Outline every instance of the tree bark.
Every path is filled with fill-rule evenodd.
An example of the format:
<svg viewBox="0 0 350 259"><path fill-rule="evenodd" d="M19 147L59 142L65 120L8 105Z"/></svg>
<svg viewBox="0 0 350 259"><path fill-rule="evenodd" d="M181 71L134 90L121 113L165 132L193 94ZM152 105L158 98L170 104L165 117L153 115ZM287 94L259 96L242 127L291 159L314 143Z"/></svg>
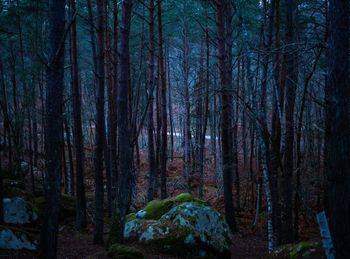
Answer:
<svg viewBox="0 0 350 259"><path fill-rule="evenodd" d="M64 36L65 18L65 1L53 0L49 0L49 7L49 65L47 69L46 111L45 118L45 137L46 167L47 171L45 177L44 189L45 199L45 206L43 218L43 225L41 231L40 244L41 256L45 258L56 258L58 233L58 228L60 200L60 181L62 166L61 160L62 150L62 110L63 100L64 78L64 44L61 42Z"/></svg>
<svg viewBox="0 0 350 259"><path fill-rule="evenodd" d="M120 177L119 181L118 196L117 203L118 201L118 208L119 236L118 238L121 243L124 238L124 230L126 215L129 205L129 195L132 172L133 156L131 138L130 120L128 108L129 107L128 90L129 73L128 73L129 49L129 41L131 22L132 0L126 0L122 2L122 17L120 31L120 43L119 48L120 52L119 61L119 78L118 97L117 101L118 105L118 133L119 167Z"/></svg>
<svg viewBox="0 0 350 259"><path fill-rule="evenodd" d="M219 62L221 93L221 103L222 107L221 122L221 133L222 155L223 169L224 191L224 198L226 219L232 231L236 230L235 212L233 204L232 194L233 194L232 188L233 168L234 168L232 151L233 149L233 143L232 120L233 116L232 97L232 70L231 72L232 64L232 27L231 23L232 19L232 6L230 1L223 0L216 1L217 13L217 34L218 42Z"/></svg>
<svg viewBox="0 0 350 259"><path fill-rule="evenodd" d="M81 94L79 73L78 58L77 53L78 55L77 38L76 21L75 17L77 12L76 7L76 0L70 0L70 19L74 19L71 25L71 29L70 33L71 37L71 55L72 67L71 71L72 73L72 84L73 108L74 136L75 158L76 180L76 227L79 231L86 226L86 200L85 196L84 173L84 142L82 129L81 108Z"/></svg>
<svg viewBox="0 0 350 259"><path fill-rule="evenodd" d="M147 125L148 147L149 172L148 198L148 202L154 199L156 195L156 166L154 144L154 137L153 132L154 132L153 109L153 100L154 78L154 0L150 0L149 13L149 58L148 81L147 88L149 104L148 111L148 121Z"/></svg>
<svg viewBox="0 0 350 259"><path fill-rule="evenodd" d="M292 203L293 187L292 182L293 178L294 162L294 111L296 91L298 78L296 48L295 24L296 8L296 4L294 0L289 0L285 2L286 14L285 41L286 82L285 87L286 90L285 95L285 113L284 158L283 165L284 165L280 180L281 182L281 226L279 230L279 236L281 244L291 243L294 237L293 232Z"/></svg>
<svg viewBox="0 0 350 259"><path fill-rule="evenodd" d="M335 248L336 258L350 258L350 187L350 139L349 98L350 98L349 85L349 1L343 0L330 0L328 13L329 17L328 59L328 73L325 92L326 96L326 124L325 147L325 167L328 183L328 206L330 218L330 226Z"/></svg>
<svg viewBox="0 0 350 259"><path fill-rule="evenodd" d="M104 201L103 174L103 155L105 140L105 124L104 107L105 75L105 68L104 33L104 15L105 17L104 8L105 0L97 0L97 24L96 28L97 34L97 42L96 71L97 82L96 89L96 122L95 145L94 155L95 185L95 217L94 240L94 244L103 244L104 209L103 205Z"/></svg>
<svg viewBox="0 0 350 259"><path fill-rule="evenodd" d="M158 16L159 48L159 65L160 69L161 91L161 122L162 130L161 143L160 164L161 186L161 198L164 199L167 197L166 179L167 161L167 116L166 101L167 103L166 96L166 77L164 57L163 44L163 32L162 15L162 11L161 6L162 0L158 0Z"/></svg>

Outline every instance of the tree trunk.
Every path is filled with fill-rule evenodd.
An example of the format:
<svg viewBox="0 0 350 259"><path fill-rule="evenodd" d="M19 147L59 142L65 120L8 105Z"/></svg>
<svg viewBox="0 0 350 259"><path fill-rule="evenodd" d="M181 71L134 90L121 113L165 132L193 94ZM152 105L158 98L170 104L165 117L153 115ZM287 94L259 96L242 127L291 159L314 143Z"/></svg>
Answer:
<svg viewBox="0 0 350 259"><path fill-rule="evenodd" d="M124 238L124 228L126 219L126 215L129 205L129 195L132 172L133 156L131 142L130 121L128 107L129 107L128 90L129 73L128 72L129 50L129 41L131 22L132 0L126 0L122 2L122 17L120 31L120 43L119 48L120 52L119 61L119 74L118 97L117 101L118 105L118 132L119 168L120 176L118 192L118 200L117 198L118 205L119 237L118 235L119 242L122 242Z"/></svg>
<svg viewBox="0 0 350 259"><path fill-rule="evenodd" d="M156 166L154 144L154 138L153 134L154 130L153 111L153 91L155 83L154 82L154 0L150 0L149 15L149 62L148 81L147 88L149 105L148 110L148 121L147 125L148 147L149 172L148 200L149 201L153 200L156 195Z"/></svg>
<svg viewBox="0 0 350 259"><path fill-rule="evenodd" d="M74 19L72 23L70 32L71 38L71 52L72 70L71 68L72 76L73 116L74 128L74 137L75 157L76 179L76 227L79 231L86 226L86 200L85 196L84 175L84 142L82 129L81 108L81 98L80 79L79 75L77 39L76 20L75 18L76 14L76 0L70 0L70 19Z"/></svg>
<svg viewBox="0 0 350 259"><path fill-rule="evenodd" d="M236 230L235 212L234 209L232 196L233 192L232 189L233 167L234 169L232 149L233 151L233 143L232 120L233 116L232 97L232 74L231 70L232 66L232 27L231 23L232 19L232 6L230 1L223 0L219 0L216 2L217 8L217 33L218 41L219 63L221 86L221 103L222 107L221 122L221 133L222 155L223 169L224 191L224 198L226 219L232 231Z"/></svg>
<svg viewBox="0 0 350 259"><path fill-rule="evenodd" d="M64 87L64 45L61 38L64 36L65 18L65 1L49 0L49 58L49 65L47 69L46 111L45 122L45 141L46 163L46 170L44 187L45 201L46 199L40 241L41 256L45 258L56 258L60 201L60 181L62 166L61 160L62 150L62 134L61 130L62 120L63 91Z"/></svg>
<svg viewBox="0 0 350 259"><path fill-rule="evenodd" d="M173 160L174 154L174 133L173 116L172 97L172 86L170 74L170 60L169 49L168 47L167 63L167 70L168 88L168 103L169 117L170 135L170 156L171 160Z"/></svg>
<svg viewBox="0 0 350 259"><path fill-rule="evenodd" d="M95 185L95 217L94 240L94 244L103 244L104 206L103 208L104 198L103 175L103 155L105 139L105 130L104 107L105 73L105 68L104 33L104 16L106 15L104 12L104 8L105 0L99 0L95 3L97 4L97 25L96 29L97 33L97 38L96 75L97 79L96 92L97 96L96 105L96 122L95 145L94 155Z"/></svg>
<svg viewBox="0 0 350 259"><path fill-rule="evenodd" d="M185 19L183 22L182 35L183 46L182 47L183 68L184 80L184 99L185 103L184 128L184 165L185 169L184 172L188 187L188 191L191 192L192 190L192 181L193 176L191 170L191 164L190 166L191 160L191 132L190 128L191 124L190 117L190 108L189 85L189 53L188 30L188 23Z"/></svg>
<svg viewBox="0 0 350 259"><path fill-rule="evenodd" d="M69 185L68 187L70 195L74 196L75 192L74 183L75 183L74 178L74 172L73 157L71 145L71 139L70 128L68 124L68 121L65 117L64 119L64 123L67 142L68 156L69 162L69 166L68 181L69 181L68 185Z"/></svg>
<svg viewBox="0 0 350 259"><path fill-rule="evenodd" d="M349 10L349 1L339 0L329 0L329 18L328 61L328 75L326 85L326 124L325 147L325 166L328 183L328 204L330 219L330 226L335 248L336 258L350 258L350 199L350 141L349 100L350 96L349 87Z"/></svg>
<svg viewBox="0 0 350 259"><path fill-rule="evenodd" d="M291 243L293 239L292 201L293 187L292 185L294 164L294 111L296 91L298 76L296 54L295 26L296 4L294 0L290 0L285 2L286 13L285 42L286 81L285 88L286 86L285 99L285 130L284 141L285 145L284 150L284 166L280 180L281 182L281 225L279 233L281 244Z"/></svg>
<svg viewBox="0 0 350 259"><path fill-rule="evenodd" d="M203 163L201 157L202 153L201 151L203 123L203 93L202 93L204 82L204 71L203 65L204 61L203 46L203 41L201 38L200 50L198 83L196 85L197 98L196 107L196 140L195 147L196 157L195 162L196 176L198 179L198 193L199 197L203 197L203 168L201 163Z"/></svg>

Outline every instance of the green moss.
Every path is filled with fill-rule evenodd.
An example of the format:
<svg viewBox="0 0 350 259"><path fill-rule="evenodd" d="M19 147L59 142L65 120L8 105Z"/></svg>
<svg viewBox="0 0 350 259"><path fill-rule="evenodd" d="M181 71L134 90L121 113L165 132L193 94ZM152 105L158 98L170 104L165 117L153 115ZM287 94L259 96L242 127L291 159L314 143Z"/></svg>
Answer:
<svg viewBox="0 0 350 259"><path fill-rule="evenodd" d="M191 194L187 193L183 193L179 194L178 196L176 196L174 200L175 200L175 202L181 203L188 202L193 200L193 196Z"/></svg>
<svg viewBox="0 0 350 259"><path fill-rule="evenodd" d="M108 254L111 258L116 258L121 259L119 258L130 259L139 259L144 258L143 254L138 250L135 248L119 244L115 244L110 247Z"/></svg>
<svg viewBox="0 0 350 259"><path fill-rule="evenodd" d="M203 200L196 198L194 198L191 194L187 193L183 193L181 194L180 194L174 198L174 201L179 204L187 202L191 202L197 205L207 205L207 202Z"/></svg>
<svg viewBox="0 0 350 259"><path fill-rule="evenodd" d="M127 215L126 218L126 222L128 222L132 220L136 219L136 214L135 213L131 213Z"/></svg>
<svg viewBox="0 0 350 259"><path fill-rule="evenodd" d="M182 193L175 197L162 200L154 200L148 203L144 209L146 213L145 218L148 219L157 220L163 215L169 211L172 208L177 205L188 202L192 202L192 203L200 206L204 206L207 205L206 201L195 198L190 194L188 193Z"/></svg>
<svg viewBox="0 0 350 259"><path fill-rule="evenodd" d="M165 199L163 200L154 200L148 203L144 210L146 212L145 217L147 219L158 220L158 219L172 208L174 204L174 201L170 199Z"/></svg>
<svg viewBox="0 0 350 259"><path fill-rule="evenodd" d="M289 254L291 259L296 259L298 258L309 249L313 246L311 243L303 241L291 247Z"/></svg>

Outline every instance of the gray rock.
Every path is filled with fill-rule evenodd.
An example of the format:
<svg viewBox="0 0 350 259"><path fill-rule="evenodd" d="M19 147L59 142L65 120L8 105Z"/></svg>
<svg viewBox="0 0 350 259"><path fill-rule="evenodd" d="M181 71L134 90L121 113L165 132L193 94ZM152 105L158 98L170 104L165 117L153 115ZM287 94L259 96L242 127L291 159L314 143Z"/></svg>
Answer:
<svg viewBox="0 0 350 259"><path fill-rule="evenodd" d="M167 247L174 247L176 250L181 244L185 247L207 247L218 253L228 253L230 250L230 245L233 237L228 225L222 215L208 206L188 202L176 206L166 213L158 220L146 220L138 219L127 222L124 233L126 238L135 237L140 243L151 244L160 244Z"/></svg>
<svg viewBox="0 0 350 259"><path fill-rule="evenodd" d="M14 197L16 198L7 198L3 199L4 211L4 219L5 223L14 224L26 224L31 222L37 220L38 216L24 199L19 197Z"/></svg>
<svg viewBox="0 0 350 259"><path fill-rule="evenodd" d="M12 230L8 229L4 229L0 231L0 249L6 249L19 250L24 249L33 250L31 251L37 250L37 241L33 241L24 233L14 233Z"/></svg>
<svg viewBox="0 0 350 259"><path fill-rule="evenodd" d="M136 218L139 219L144 219L146 215L146 211L142 210L138 211L136 214Z"/></svg>

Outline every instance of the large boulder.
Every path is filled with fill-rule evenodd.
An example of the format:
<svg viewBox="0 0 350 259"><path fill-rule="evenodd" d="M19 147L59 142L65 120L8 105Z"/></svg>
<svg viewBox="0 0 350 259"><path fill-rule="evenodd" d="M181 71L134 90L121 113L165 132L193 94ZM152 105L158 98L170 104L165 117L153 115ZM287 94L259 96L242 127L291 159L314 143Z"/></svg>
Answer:
<svg viewBox="0 0 350 259"><path fill-rule="evenodd" d="M187 202L191 202L195 204L202 205L208 205L205 201L195 198L190 194L188 193L182 193L175 197L162 200L154 200L148 203L144 209L137 212L136 214L136 218L143 219L157 220L161 218L163 215L174 207L180 204Z"/></svg>
<svg viewBox="0 0 350 259"><path fill-rule="evenodd" d="M176 201L169 210L167 206L164 213L160 218L158 213L155 219L149 219L149 214L146 209L136 213L136 219L132 219L127 222L124 231L124 235L127 240L136 241L142 244L150 245L165 251L180 255L193 256L221 255L221 257L228 256L232 239L232 234L225 220L221 214L203 203L193 200L191 202L188 195L184 202Z"/></svg>
<svg viewBox="0 0 350 259"><path fill-rule="evenodd" d="M16 198L4 198L3 200L4 212L4 219L5 223L14 224L25 224L30 223L36 220L37 220L38 217L31 207L24 199L19 197L14 197Z"/></svg>
<svg viewBox="0 0 350 259"><path fill-rule="evenodd" d="M5 249L18 250L25 249L34 251L38 249L37 248L38 243L36 240L32 239L30 235L27 233L23 231L19 230L15 230L8 228L0 228L0 249Z"/></svg>

